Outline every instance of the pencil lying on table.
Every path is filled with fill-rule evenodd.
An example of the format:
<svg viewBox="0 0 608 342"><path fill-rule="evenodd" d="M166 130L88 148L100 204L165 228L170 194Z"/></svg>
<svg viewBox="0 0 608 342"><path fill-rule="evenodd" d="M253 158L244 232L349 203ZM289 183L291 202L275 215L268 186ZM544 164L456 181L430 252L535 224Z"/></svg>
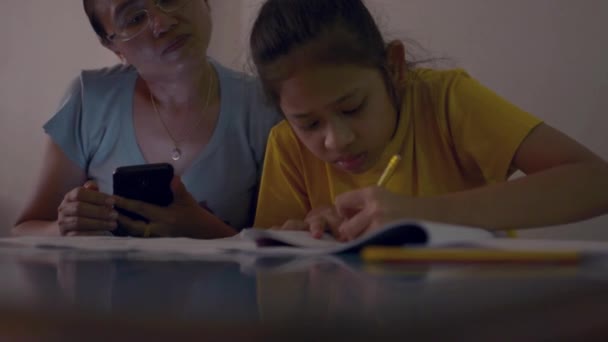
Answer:
<svg viewBox="0 0 608 342"><path fill-rule="evenodd" d="M381 247L371 246L363 249L361 253L361 258L366 262L389 262L412 263L574 263L581 261L581 253L574 251L520 251L493 249L465 248L418 248L396 247Z"/></svg>

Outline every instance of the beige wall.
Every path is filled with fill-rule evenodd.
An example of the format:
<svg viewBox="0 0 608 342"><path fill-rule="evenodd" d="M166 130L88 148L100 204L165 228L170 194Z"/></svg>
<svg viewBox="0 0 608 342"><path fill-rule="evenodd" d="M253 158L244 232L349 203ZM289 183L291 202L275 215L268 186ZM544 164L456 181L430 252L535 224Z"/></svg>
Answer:
<svg viewBox="0 0 608 342"><path fill-rule="evenodd" d="M87 26L86 19L79 1L71 0L3 0L0 24L0 99L0 142L2 159L0 168L0 234L8 232L17 212L22 205L32 186L40 166L41 149L45 138L41 126L52 114L70 79L74 77L80 69L103 66L115 62L117 59L100 47L93 33Z"/></svg>
<svg viewBox="0 0 608 342"><path fill-rule="evenodd" d="M466 0L456 1L434 0L368 0L384 31L392 38L413 38L431 51L431 55L451 58L450 64L464 67L476 78L513 102L569 134L608 159L608 141L604 133L608 125L608 116L604 113L608 105L608 39L602 24L608 20L608 2L601 0L512 0ZM7 230L24 201L40 167L40 156L44 135L40 127L52 114L67 83L81 69L116 63L116 58L99 46L87 23L78 0L4 0L0 33L0 41L4 44L0 50L0 137L2 162L0 168L0 235ZM209 53L226 64L239 69L245 67L248 31L261 0L211 0L214 22L214 36ZM528 236L551 236L563 238L598 238L608 240L608 218L604 217L582 224L550 230L540 230L524 234Z"/></svg>

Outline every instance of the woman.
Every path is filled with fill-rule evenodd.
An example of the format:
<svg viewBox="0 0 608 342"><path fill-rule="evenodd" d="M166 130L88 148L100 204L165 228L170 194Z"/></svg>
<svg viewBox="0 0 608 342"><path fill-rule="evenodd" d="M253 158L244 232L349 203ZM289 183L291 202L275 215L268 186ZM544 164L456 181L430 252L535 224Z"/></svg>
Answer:
<svg viewBox="0 0 608 342"><path fill-rule="evenodd" d="M74 81L57 113L45 126L49 139L45 154L44 168L33 196L21 214L13 230L15 234L73 235L78 234L96 234L115 230L120 225L133 235L178 236L209 238L231 236L243 227L251 225L256 191L268 132L280 118L275 111L263 105L259 86L255 80L223 67L206 56L211 34L210 8L207 2L195 0L154 1L110 0L83 0L85 11L103 46L114 52L125 64L101 70L85 71ZM119 166L160 162L172 163L177 176L172 183L174 201L171 206L164 208L111 196L113 171ZM144 216L149 222L131 220L117 213L114 206L130 210Z"/></svg>

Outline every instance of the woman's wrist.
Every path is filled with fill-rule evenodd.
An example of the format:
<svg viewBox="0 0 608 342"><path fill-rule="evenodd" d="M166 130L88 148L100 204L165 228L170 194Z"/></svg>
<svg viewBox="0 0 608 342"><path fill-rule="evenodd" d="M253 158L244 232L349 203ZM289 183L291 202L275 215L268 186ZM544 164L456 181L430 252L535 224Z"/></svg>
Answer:
<svg viewBox="0 0 608 342"><path fill-rule="evenodd" d="M200 210L197 214L196 224L191 226L190 231L186 232L187 236L192 238L205 239L223 238L232 236L237 234L236 230L228 224L204 208L200 208Z"/></svg>
<svg viewBox="0 0 608 342"><path fill-rule="evenodd" d="M17 236L37 235L40 236L60 236L62 235L57 221L52 221L32 220L30 221L24 221L13 227L10 235Z"/></svg>

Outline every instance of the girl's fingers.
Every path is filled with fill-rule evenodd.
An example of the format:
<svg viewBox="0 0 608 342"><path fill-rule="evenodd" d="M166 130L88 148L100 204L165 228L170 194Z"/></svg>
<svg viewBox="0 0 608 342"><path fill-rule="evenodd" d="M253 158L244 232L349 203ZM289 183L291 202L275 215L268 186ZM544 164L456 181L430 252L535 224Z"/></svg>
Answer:
<svg viewBox="0 0 608 342"><path fill-rule="evenodd" d="M372 222L372 216L367 210L363 210L358 213L349 219L344 221L340 226L338 230L341 236L348 240L352 240L358 237L362 234L368 229Z"/></svg>
<svg viewBox="0 0 608 342"><path fill-rule="evenodd" d="M317 217L310 220L308 220L308 224L312 237L318 239L322 238L324 233L326 229L326 221L321 217Z"/></svg>
<svg viewBox="0 0 608 342"><path fill-rule="evenodd" d="M309 224L305 222L298 220L289 220L280 228L283 230L308 230L309 228Z"/></svg>

